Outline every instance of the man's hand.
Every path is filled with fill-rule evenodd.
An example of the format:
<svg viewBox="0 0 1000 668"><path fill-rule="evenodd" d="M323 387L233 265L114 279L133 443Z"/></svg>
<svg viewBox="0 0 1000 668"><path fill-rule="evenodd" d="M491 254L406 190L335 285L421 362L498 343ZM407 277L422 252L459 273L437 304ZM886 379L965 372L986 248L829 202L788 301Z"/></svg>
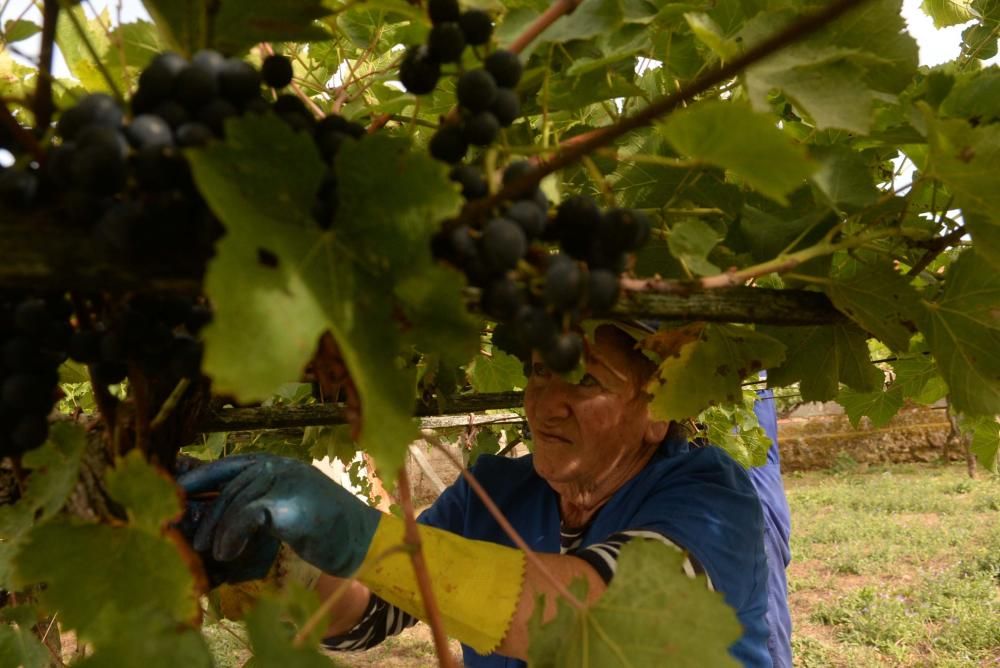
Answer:
<svg viewBox="0 0 1000 668"><path fill-rule="evenodd" d="M330 574L342 577L350 576L364 559L382 514L366 505L314 467L295 460L260 454L228 457L185 474L177 479L189 496L216 491L221 492L198 523L191 541L196 552L210 552L212 558L221 562L230 562L259 546L263 537L284 541L304 560Z"/></svg>

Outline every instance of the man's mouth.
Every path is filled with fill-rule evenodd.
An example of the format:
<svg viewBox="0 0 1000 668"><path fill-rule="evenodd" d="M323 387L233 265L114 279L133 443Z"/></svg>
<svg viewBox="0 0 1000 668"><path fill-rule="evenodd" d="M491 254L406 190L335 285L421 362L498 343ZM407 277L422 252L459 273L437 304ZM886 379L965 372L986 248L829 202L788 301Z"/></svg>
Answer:
<svg viewBox="0 0 1000 668"><path fill-rule="evenodd" d="M569 439L564 437L557 434L551 432L541 431L536 431L537 435L543 440L553 442L565 444L570 444L573 442Z"/></svg>

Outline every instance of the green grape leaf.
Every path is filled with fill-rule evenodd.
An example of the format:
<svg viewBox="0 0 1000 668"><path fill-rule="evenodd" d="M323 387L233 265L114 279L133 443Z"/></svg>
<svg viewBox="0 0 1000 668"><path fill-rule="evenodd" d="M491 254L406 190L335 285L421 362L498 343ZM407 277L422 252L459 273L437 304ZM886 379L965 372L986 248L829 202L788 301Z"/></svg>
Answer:
<svg viewBox="0 0 1000 668"><path fill-rule="evenodd" d="M323 625L316 625L306 642L299 646L293 645L294 629L305 624L309 617L319 606L319 601L315 593L296 586L283 591L279 597L267 596L259 599L246 616L247 631L254 653L251 665L255 668L329 668L335 664L318 650L317 645L324 630Z"/></svg>
<svg viewBox="0 0 1000 668"><path fill-rule="evenodd" d="M16 615L17 619L11 619L11 615L5 614L2 619L9 623L0 625L0 665L16 668L47 668L50 664L49 652L32 631L31 627L34 622L34 615ZM17 622L16 627L9 622ZM10 613L6 608L3 612Z"/></svg>
<svg viewBox="0 0 1000 668"><path fill-rule="evenodd" d="M472 448L468 451L466 466L471 468L480 455L485 454L495 455L500 450L499 443L499 434L487 428L482 428L476 435L475 443Z"/></svg>
<svg viewBox="0 0 1000 668"><path fill-rule="evenodd" d="M866 415L870 420L873 427L878 428L885 426L899 410L903 404L903 390L898 386L894 386L885 391L866 392L857 392L848 388L842 388L835 400L844 408L853 427L858 428L861 418Z"/></svg>
<svg viewBox="0 0 1000 668"><path fill-rule="evenodd" d="M753 112L748 106L735 102L709 101L695 104L668 117L662 127L663 134L679 152L696 160L704 161L731 171L756 190L782 204L787 203L786 195L799 186L812 172L815 166L797 146L775 126L770 116Z"/></svg>
<svg viewBox="0 0 1000 668"><path fill-rule="evenodd" d="M179 488L167 474L149 464L138 450L133 450L125 457L119 460L115 468L106 473L106 487L109 495L126 509L130 524L136 528L158 535L166 522L178 517L183 509Z"/></svg>
<svg viewBox="0 0 1000 668"><path fill-rule="evenodd" d="M936 28L940 29L949 26L964 23L977 17L970 11L971 0L923 0L921 7L924 13L931 17Z"/></svg>
<svg viewBox="0 0 1000 668"><path fill-rule="evenodd" d="M102 620L106 626L119 629L118 633L95 648L94 653L74 664L74 668L120 668L126 666L141 666L145 668L175 668L179 666L194 668L210 668L214 665L212 655L202 634L193 629L180 627L168 617L155 610L141 608L118 612ZM129 632L121 632L126 627Z"/></svg>
<svg viewBox="0 0 1000 668"><path fill-rule="evenodd" d="M1000 424L995 416L988 415L975 418L964 418L963 423L964 428L972 427L972 440L970 444L970 449L984 468L995 475L1000 474Z"/></svg>
<svg viewBox="0 0 1000 668"><path fill-rule="evenodd" d="M1000 69L990 68L962 75L955 83L939 106L939 113L943 116L977 120L981 122L989 122L997 120L1000 115L1000 107L996 102L1000 97Z"/></svg>
<svg viewBox="0 0 1000 668"><path fill-rule="evenodd" d="M723 61L729 60L740 54L740 48L738 44L725 36L721 29L708 14L691 12L683 16L694 34L700 41L711 49L713 53Z"/></svg>
<svg viewBox="0 0 1000 668"><path fill-rule="evenodd" d="M721 594L709 590L703 576L688 578L682 571L683 553L658 541L636 538L622 547L615 577L599 600L583 610L577 611L562 599L558 601L557 617L542 625L541 618L542 605L537 605L529 624L529 663L538 668L566 668L584 666L670 666L680 668L738 666L736 660L728 654L728 647L741 637L741 628L734 611L725 603ZM586 597L586 583L579 578L569 589L579 599Z"/></svg>
<svg viewBox="0 0 1000 668"><path fill-rule="evenodd" d="M899 358L891 363L895 375L894 386L899 388L904 399L911 399L921 404L927 405L932 404L947 395L948 387L938 372L937 366L933 358L929 355L921 355L916 357Z"/></svg>
<svg viewBox="0 0 1000 668"><path fill-rule="evenodd" d="M31 21L23 19L5 20L3 27L3 38L5 43L10 44L21 41L41 32L41 26Z"/></svg>
<svg viewBox="0 0 1000 668"><path fill-rule="evenodd" d="M526 383L523 364L518 358L508 354L494 346L490 357L481 354L475 358L470 368L469 375L473 387L477 392L486 393L503 392L525 387Z"/></svg>
<svg viewBox="0 0 1000 668"><path fill-rule="evenodd" d="M875 204L878 194L870 167L860 154L844 146L835 145L831 146L810 146L810 156L819 163L819 167L812 177L813 182L828 202L838 210L850 212Z"/></svg>
<svg viewBox="0 0 1000 668"><path fill-rule="evenodd" d="M177 546L168 539L126 526L87 524L65 519L55 519L32 528L14 559L15 579L19 586L46 583L40 594L41 602L50 610L58 610L63 624L78 631L83 638L98 645L113 645L121 630L121 626L110 622L133 612L153 609L167 616L176 624L192 624L200 615L192 573L181 557Z"/></svg>
<svg viewBox="0 0 1000 668"><path fill-rule="evenodd" d="M680 338L669 352L662 348L660 365L646 389L653 396L650 406L652 414L659 420L678 420L696 416L710 406L733 402L742 397L741 381L752 373L780 364L784 357L784 346L778 340L745 327L732 325L696 324L682 329L681 335L675 330L651 335L642 342L645 348L656 346L666 337Z"/></svg>
<svg viewBox="0 0 1000 668"><path fill-rule="evenodd" d="M536 45L547 42L564 42L587 39L618 30L624 22L624 11L621 0L583 0L570 14L560 17L539 36Z"/></svg>
<svg viewBox="0 0 1000 668"><path fill-rule="evenodd" d="M837 397L839 383L843 383L858 391L865 392L873 391L884 383L884 373L871 363L865 333L852 324L839 324L827 326L790 327L761 326L758 330L785 343L787 347L784 363L780 367L768 369L768 387L780 387L799 382L802 399L806 401L827 401Z"/></svg>
<svg viewBox="0 0 1000 668"><path fill-rule="evenodd" d="M997 28L983 22L971 25L962 31L962 45L963 55L982 60L990 60L996 56L1000 47L997 36Z"/></svg>
<svg viewBox="0 0 1000 668"><path fill-rule="evenodd" d="M667 241L671 254L689 268L694 273L700 275L710 275L720 272L719 268L705 259L722 238L715 229L703 221L694 219L680 221L672 227Z"/></svg>
<svg viewBox="0 0 1000 668"><path fill-rule="evenodd" d="M346 464L351 463L358 451L357 445L351 437L351 425L332 425L330 426L306 427L303 436L303 446L307 448L311 459L321 459L325 457L336 458Z"/></svg>
<svg viewBox="0 0 1000 668"><path fill-rule="evenodd" d="M768 96L776 87L820 129L838 128L864 135L872 128L876 100L882 98L884 93L897 93L907 86L916 72L918 61L917 45L906 31L897 0L878 0L846 15L813 37L792 45L746 70L744 80L754 109L769 110ZM739 34L747 47L761 41L794 19L797 12L788 9L761 13L746 23Z"/></svg>
<svg viewBox="0 0 1000 668"><path fill-rule="evenodd" d="M957 411L974 415L1000 414L1000 308L1000 274L980 256L971 250L966 250L948 268L942 293L923 300L926 308L918 323L943 377L949 386L951 401Z"/></svg>
<svg viewBox="0 0 1000 668"><path fill-rule="evenodd" d="M60 421L50 427L49 440L42 446L25 454L22 461L24 467L32 471L21 499L15 504L0 506L0 588L10 589L11 563L23 538L34 524L42 522L53 516L62 508L75 486L86 443L83 428Z"/></svg>
<svg viewBox="0 0 1000 668"><path fill-rule="evenodd" d="M95 63L87 44L91 45L98 54L105 54L109 47L110 42L107 34L96 20L88 19L81 5L62 10L57 20L56 42L70 72L82 85L87 91L94 92L100 91L109 92L111 88ZM77 28L68 16L70 11L81 29Z"/></svg>
<svg viewBox="0 0 1000 668"><path fill-rule="evenodd" d="M978 232L985 232L986 241L996 241L1000 224L1000 190L996 186L996 165L1000 163L1000 124L973 127L963 120L939 120L928 117L928 140L930 148L927 175L938 178L948 186L959 206L980 213L971 229L974 235Z"/></svg>
<svg viewBox="0 0 1000 668"><path fill-rule="evenodd" d="M905 323L913 323L919 315L920 308L919 295L906 279L887 265L864 265L852 263L851 271L835 276L825 289L833 304L871 334L897 351L907 351L912 333Z"/></svg>
<svg viewBox="0 0 1000 668"><path fill-rule="evenodd" d="M341 145L336 164L339 194L338 214L333 229L323 233L309 215L324 167L308 134L296 133L272 116L231 120L227 126L227 141L190 154L194 175L210 206L229 229L208 269L205 288L216 308L216 319L205 329L205 371L218 389L244 399L265 398L273 388L300 375L324 329L333 334L360 397L362 418L360 446L372 454L385 477L393 478L417 429L411 418L414 386L413 371L400 367L396 361L415 341L425 348L444 345L450 354L474 350L477 333L472 321L457 315L461 281L433 280L420 287L412 277L434 275L429 241L439 222L457 213L462 199L447 178L446 168L426 155L411 151L408 140L379 135ZM386 183L371 174L391 179L392 197L386 197ZM441 306L444 317L437 319L433 305ZM400 304L396 299L415 299L413 304Z"/></svg>
<svg viewBox="0 0 1000 668"><path fill-rule="evenodd" d="M737 402L730 406L715 406L704 411L697 417L697 423L704 426L702 430L705 437L710 443L723 449L738 462L746 468L764 465L767 461L767 453L772 443L753 410L754 403L758 398L753 390L745 390L741 401Z"/></svg>
<svg viewBox="0 0 1000 668"><path fill-rule="evenodd" d="M79 469L86 445L86 434L81 426L66 422L56 422L50 426L49 437L45 445L26 454L22 461L23 468L34 471L29 478L27 491L19 502L25 504L36 517L36 521L41 521L55 515L63 506L78 482Z"/></svg>
<svg viewBox="0 0 1000 668"><path fill-rule="evenodd" d="M243 0L239 2L222 2L212 20L214 30L212 47L224 53L235 54L242 53L258 42L312 42L330 39L330 34L315 21L330 14L332 10L324 5L323 0L284 0L277 2L266 0Z"/></svg>
<svg viewBox="0 0 1000 668"><path fill-rule="evenodd" d="M206 45L206 36L208 23L207 12L208 5L200 0L143 0L143 4L154 21L163 41L172 49L189 56Z"/></svg>
<svg viewBox="0 0 1000 668"><path fill-rule="evenodd" d="M1000 225L994 223L985 215L977 211L968 210L963 212L966 226L974 241L973 248L978 253L1000 271Z"/></svg>

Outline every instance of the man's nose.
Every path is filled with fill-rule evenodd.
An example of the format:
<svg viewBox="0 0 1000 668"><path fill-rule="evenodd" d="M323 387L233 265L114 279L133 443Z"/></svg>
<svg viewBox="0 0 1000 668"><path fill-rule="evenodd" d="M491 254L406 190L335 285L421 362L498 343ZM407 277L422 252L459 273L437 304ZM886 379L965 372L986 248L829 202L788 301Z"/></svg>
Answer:
<svg viewBox="0 0 1000 668"><path fill-rule="evenodd" d="M543 387L537 389L536 404L537 416L543 420L566 418L572 413L571 395L571 385L557 375L548 380Z"/></svg>

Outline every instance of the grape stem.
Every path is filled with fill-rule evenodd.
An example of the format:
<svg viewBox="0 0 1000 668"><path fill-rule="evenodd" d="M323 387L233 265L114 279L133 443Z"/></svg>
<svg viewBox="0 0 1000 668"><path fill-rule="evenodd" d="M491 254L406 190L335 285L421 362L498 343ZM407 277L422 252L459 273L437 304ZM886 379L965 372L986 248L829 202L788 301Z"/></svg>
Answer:
<svg viewBox="0 0 1000 668"><path fill-rule="evenodd" d="M404 544L410 548L409 552L416 576L418 585L432 634L439 665L445 668L454 668L454 662L449 649L440 614L433 591L422 548L411 497L410 482L404 465L398 473L398 482L400 503L404 512L405 524Z"/></svg>
<svg viewBox="0 0 1000 668"><path fill-rule="evenodd" d="M946 235L932 240L928 245L928 249L918 262L905 274L909 277L918 275L931 264L936 257L949 247L958 243L967 232L964 226L960 226Z"/></svg>
<svg viewBox="0 0 1000 668"><path fill-rule="evenodd" d="M439 450L459 471L470 487L482 502L488 511L504 532L525 555L526 560L531 563L552 586L554 590L570 604L575 609L582 612L587 606L578 599L550 572L509 522L487 493L475 478L468 470L442 443L433 430L421 430L421 437Z"/></svg>
<svg viewBox="0 0 1000 668"><path fill-rule="evenodd" d="M454 225L465 224L481 218L503 202L511 200L537 186L544 177L579 160L634 130L647 126L717 85L736 76L748 67L817 31L850 10L859 6L868 0L835 0L819 11L806 15L728 62L709 69L674 93L657 98L642 110L615 123L593 132L550 159L540 163L538 167L509 184L493 195L469 203Z"/></svg>
<svg viewBox="0 0 1000 668"><path fill-rule="evenodd" d="M784 273L809 260L836 252L862 246L872 241L898 234L896 229L882 229L866 234L860 234L835 243L826 238L814 245L793 253L782 254L768 261L738 270L732 269L715 275L693 280L681 280L656 278L646 279L637 279L624 276L619 280L622 290L630 292L650 292L684 294L697 290L708 290L741 286L751 279L773 273Z"/></svg>
<svg viewBox="0 0 1000 668"><path fill-rule="evenodd" d="M525 29L508 47L509 51L519 54L545 30L561 17L572 13L583 0L557 0L529 25Z"/></svg>
<svg viewBox="0 0 1000 668"><path fill-rule="evenodd" d="M297 83L293 80L290 85L295 94L310 110L316 119L322 119L325 115L323 111L310 97L303 92ZM275 52L269 43L263 41L260 45L260 50L267 55L274 55Z"/></svg>
<svg viewBox="0 0 1000 668"><path fill-rule="evenodd" d="M43 23L39 56L39 78L35 88L35 92L33 108L36 128L43 131L50 126L53 109L51 72L57 21L60 8L58 0L46 0L43 5Z"/></svg>

